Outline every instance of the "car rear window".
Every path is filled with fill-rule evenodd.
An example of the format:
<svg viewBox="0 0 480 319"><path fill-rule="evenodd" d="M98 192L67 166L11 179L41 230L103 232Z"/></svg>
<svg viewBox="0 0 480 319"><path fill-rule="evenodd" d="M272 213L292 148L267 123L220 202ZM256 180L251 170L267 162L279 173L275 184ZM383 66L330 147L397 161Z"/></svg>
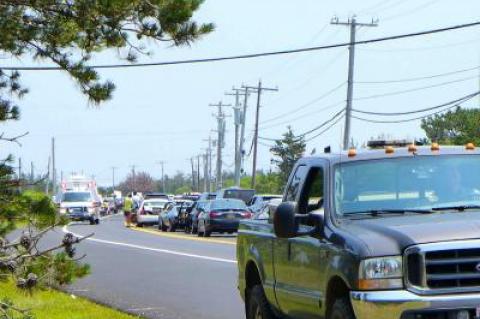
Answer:
<svg viewBox="0 0 480 319"><path fill-rule="evenodd" d="M212 201L211 204L210 208L213 210L224 209L242 209L240 210L247 209L246 205L243 201L239 200L215 200L217 201Z"/></svg>
<svg viewBox="0 0 480 319"><path fill-rule="evenodd" d="M164 208L169 203L165 201L147 201L149 202L145 202L144 205L146 207Z"/></svg>

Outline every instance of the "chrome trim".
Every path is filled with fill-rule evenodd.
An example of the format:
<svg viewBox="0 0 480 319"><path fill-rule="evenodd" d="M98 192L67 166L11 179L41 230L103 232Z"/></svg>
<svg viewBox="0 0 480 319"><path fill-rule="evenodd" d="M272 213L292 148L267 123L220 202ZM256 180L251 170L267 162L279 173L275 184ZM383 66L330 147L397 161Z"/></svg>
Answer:
<svg viewBox="0 0 480 319"><path fill-rule="evenodd" d="M406 290L392 290L388 291L352 291L350 294L351 302L357 319L400 319L403 313L418 310L420 311L437 310L476 309L480 303L480 293L460 294L451 294L436 296L420 296Z"/></svg>
<svg viewBox="0 0 480 319"><path fill-rule="evenodd" d="M429 288L427 284L427 278L425 260L426 253L430 252L454 250L467 249L480 249L480 240L460 240L458 241L444 242L421 244L409 247L405 250L403 262L404 262L404 283L407 290L422 295L432 295L453 293L457 293L480 292L480 286L466 287L443 288L435 289ZM408 256L413 254L419 254L421 264L420 266L421 286L416 286L409 282L409 273Z"/></svg>

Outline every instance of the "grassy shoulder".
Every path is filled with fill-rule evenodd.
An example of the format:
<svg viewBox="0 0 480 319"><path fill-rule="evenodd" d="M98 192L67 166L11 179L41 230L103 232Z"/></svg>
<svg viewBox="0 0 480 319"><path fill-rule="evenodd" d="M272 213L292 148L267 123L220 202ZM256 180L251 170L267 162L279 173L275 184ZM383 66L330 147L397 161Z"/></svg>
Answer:
<svg viewBox="0 0 480 319"><path fill-rule="evenodd" d="M0 282L0 299L7 298L14 302L16 307L24 309L30 309L37 319L106 319L132 319L140 317L132 316L95 303L80 297L73 297L65 293L51 289L35 291L34 295L30 296L24 291L17 289L11 282Z"/></svg>

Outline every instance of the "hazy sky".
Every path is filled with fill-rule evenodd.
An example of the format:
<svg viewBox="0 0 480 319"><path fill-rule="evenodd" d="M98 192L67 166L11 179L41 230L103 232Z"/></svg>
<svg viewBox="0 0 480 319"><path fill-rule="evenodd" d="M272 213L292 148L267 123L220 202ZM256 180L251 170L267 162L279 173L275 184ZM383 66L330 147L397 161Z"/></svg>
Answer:
<svg viewBox="0 0 480 319"><path fill-rule="evenodd" d="M279 93L264 93L261 114L261 136L277 138L291 125L296 133L301 133L323 122L345 106L346 86L341 87L328 96L297 110L347 81L347 48L330 50L247 60L221 62L208 64L102 70L102 78L113 80L117 86L113 100L97 108L89 106L73 81L61 72L23 72L23 82L32 92L21 102L22 116L20 121L3 125L3 131L11 135L29 131L30 135L22 140L22 147L10 144L3 144L3 152L20 156L26 165L33 161L38 170L46 171L51 136L57 137L57 171L71 172L83 170L88 174L95 174L100 184L111 183L111 166L117 166L117 180L125 176L131 165L160 177L159 159L165 161L166 173L172 174L179 169L189 173L190 165L187 160L207 146L204 141L216 126L209 103L233 103L232 97L223 95L226 91L243 83L254 86L260 77L266 86L279 87ZM153 56L140 59L145 62L211 57L287 49L348 41L349 31L346 27L329 25L331 18L336 15L343 20L356 13L360 22L369 22L374 16L379 18L379 27L359 29L358 36L360 40L405 33L476 21L480 8L479 0L361 0L289 0L207 0L196 16L197 21L216 23L216 31L190 47L170 48L152 43ZM393 80L425 76L475 67L480 64L480 27L411 39L357 47L355 79L360 82ZM476 91L479 85L478 70L451 76L403 83L356 84L354 108L373 111L405 111L436 105ZM424 136L419 121L402 124L368 124L354 120L352 131L355 141L362 142L383 133L399 138ZM308 144L307 152L330 145L337 150L342 140L342 121L326 133ZM233 119L228 117L225 169L233 169ZM428 86L456 80L463 81L444 86L384 97L361 99L366 97ZM259 147L259 167L267 169L271 166L268 143ZM96 57L94 63L118 63L116 52L105 52ZM254 115L254 96L247 114L249 146L251 140ZM31 65L32 61L3 61L5 65ZM465 104L471 108L479 103L477 99ZM274 121L266 120L285 115Z"/></svg>

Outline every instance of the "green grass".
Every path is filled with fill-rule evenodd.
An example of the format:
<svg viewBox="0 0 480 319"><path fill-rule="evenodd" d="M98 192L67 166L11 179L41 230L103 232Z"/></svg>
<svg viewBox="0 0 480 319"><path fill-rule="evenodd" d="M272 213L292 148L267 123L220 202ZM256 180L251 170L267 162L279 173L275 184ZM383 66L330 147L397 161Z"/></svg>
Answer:
<svg viewBox="0 0 480 319"><path fill-rule="evenodd" d="M129 319L140 318L123 313L95 303L80 297L73 298L71 295L52 289L34 291L34 295L30 296L26 292L18 289L10 282L0 282L0 300L6 297L13 301L16 306L23 309L30 309L37 319Z"/></svg>

